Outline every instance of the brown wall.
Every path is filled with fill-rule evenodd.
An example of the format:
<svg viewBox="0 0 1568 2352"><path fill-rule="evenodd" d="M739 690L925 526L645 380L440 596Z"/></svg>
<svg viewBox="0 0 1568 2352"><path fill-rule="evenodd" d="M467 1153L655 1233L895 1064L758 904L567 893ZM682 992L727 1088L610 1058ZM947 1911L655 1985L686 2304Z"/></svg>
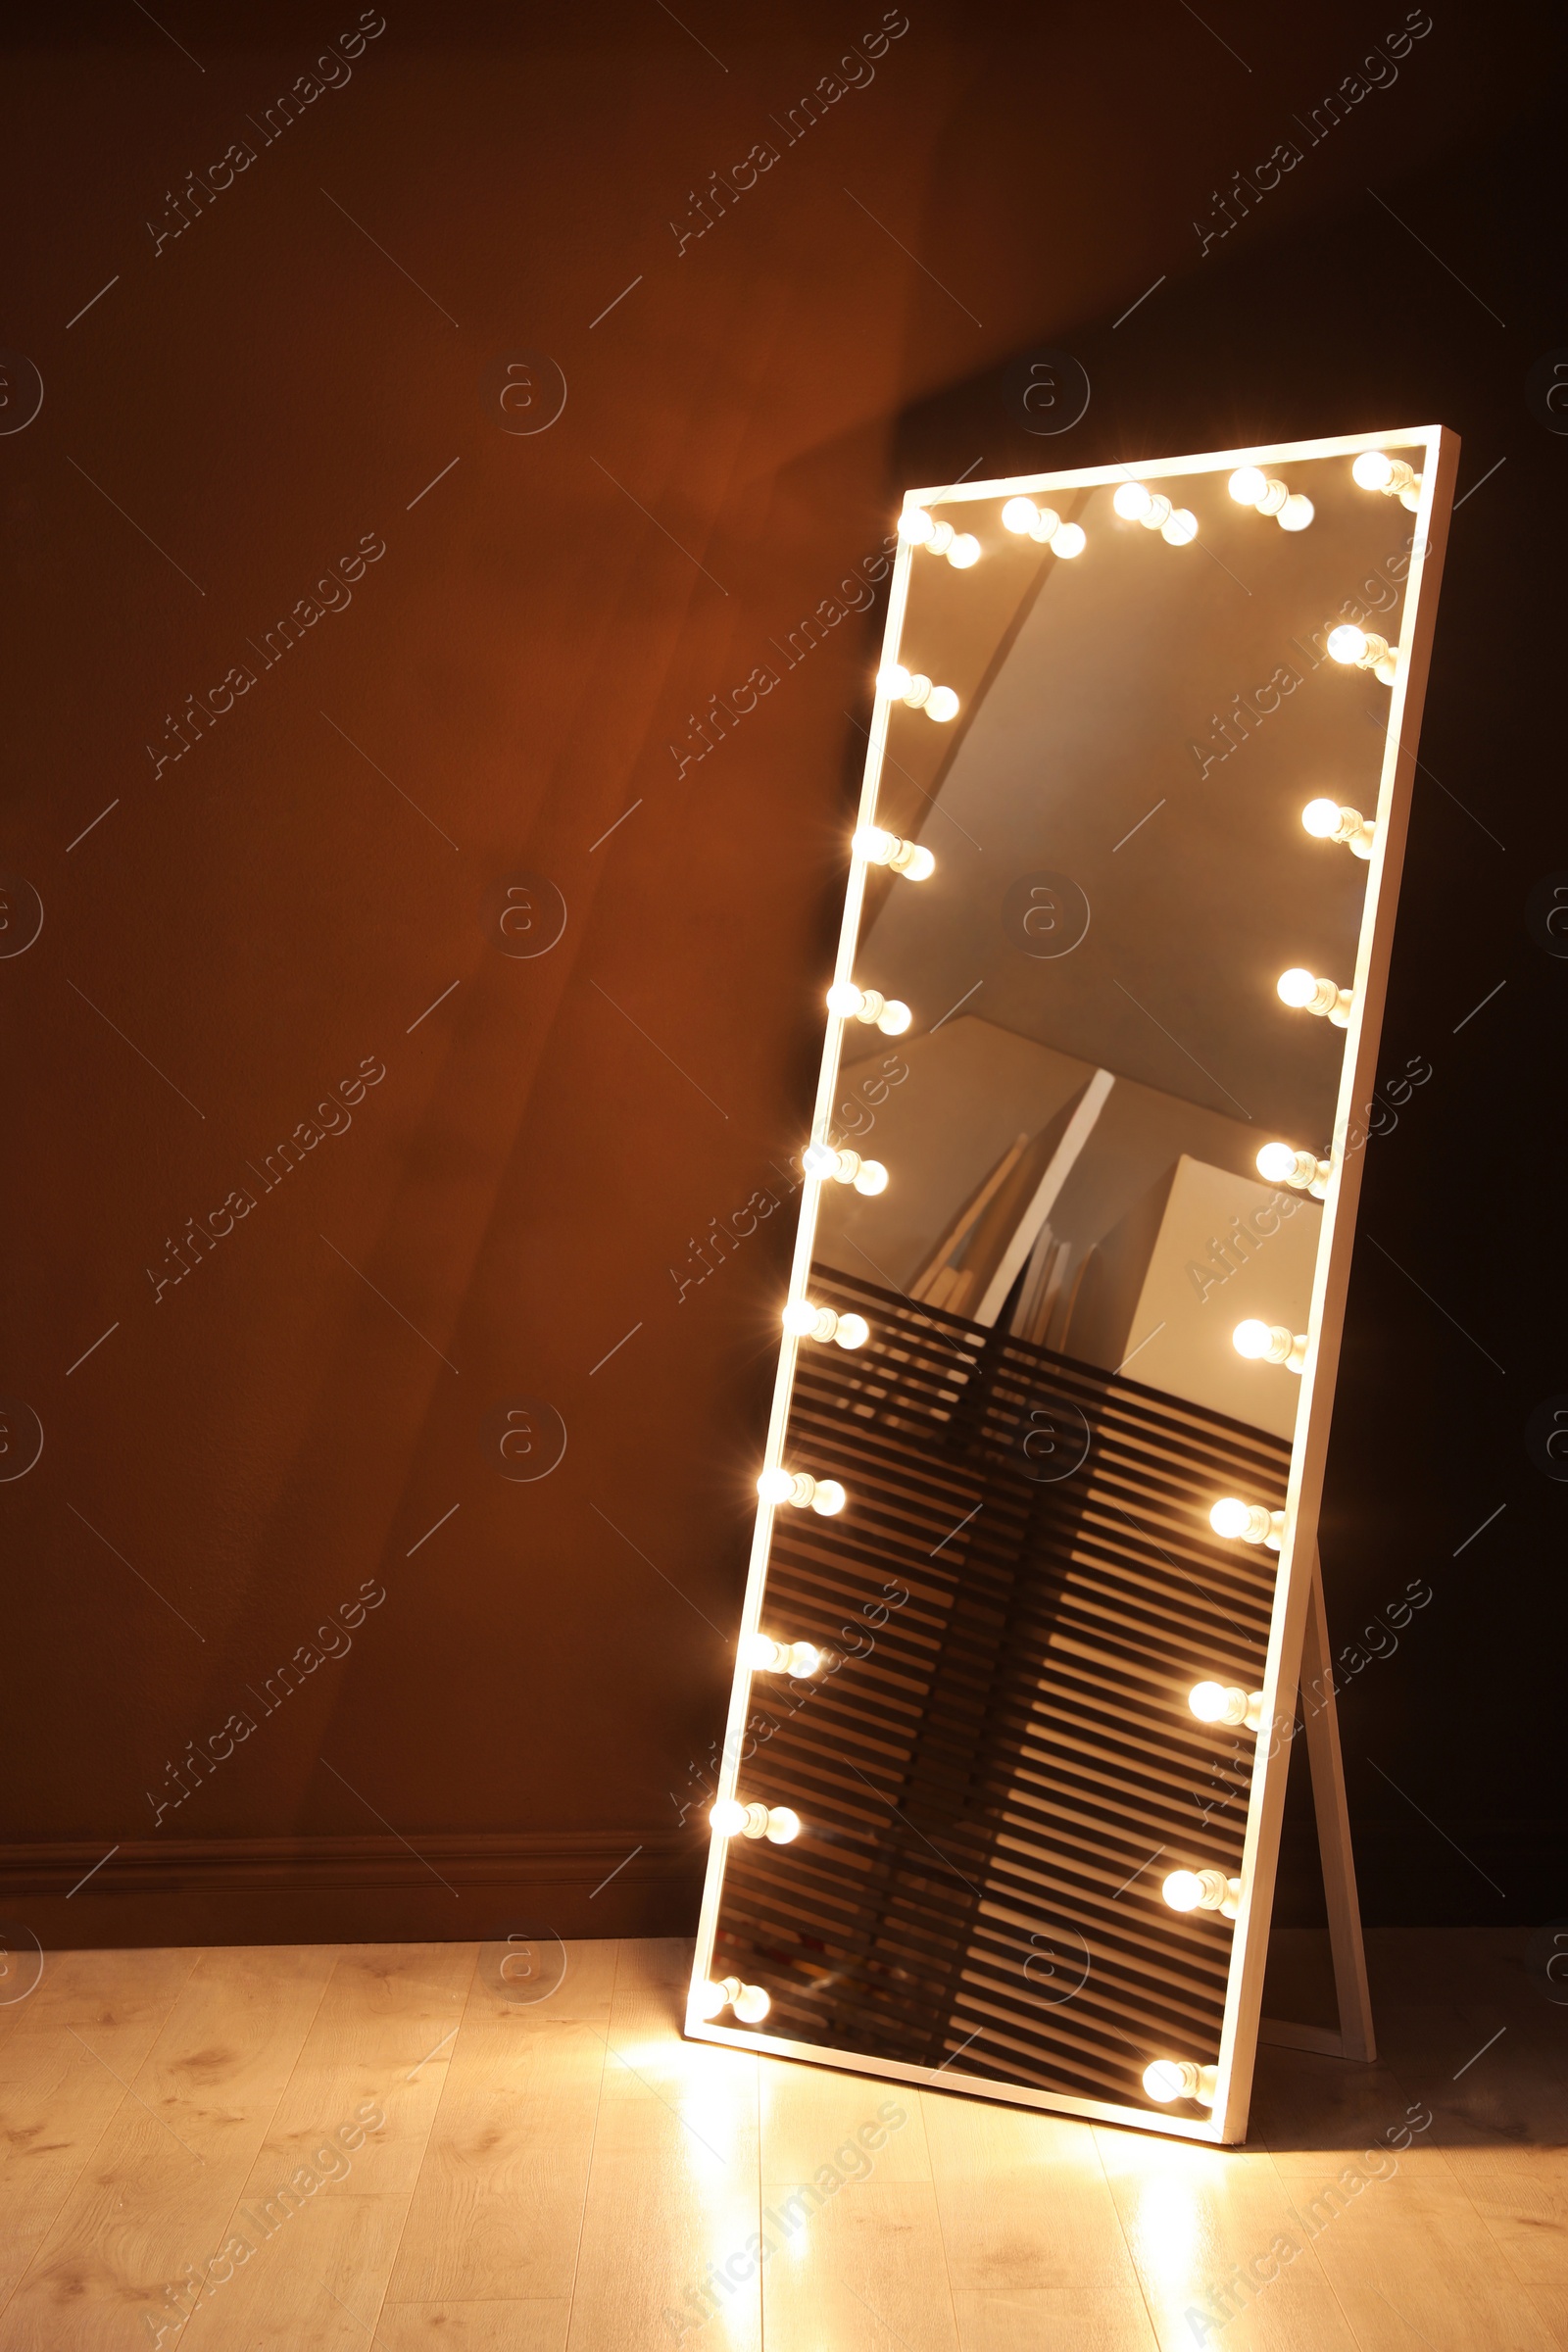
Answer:
<svg viewBox="0 0 1568 2352"><path fill-rule="evenodd" d="M43 930L0 966L8 1048L9 1303L0 1385L42 1423L42 1456L0 1491L7 1581L3 1908L49 1942L678 1928L694 1916L702 1766L727 1685L781 1269L881 595L791 665L789 634L879 549L902 480L1383 422L1331 275L1301 313L1288 279L1327 239L1355 274L1354 304L1413 305L1425 345L1388 358L1379 395L1439 411L1441 365L1494 331L1361 193L1439 210L1471 171L1471 224L1512 109L1537 102L1497 30L1443 21L1223 248L1203 255L1191 217L1356 64L1367 32L1348 7L1277 24L1230 9L1218 39L1182 10L980 12L917 4L874 70L791 145L777 123L882 12L659 9L505 12L394 0L346 79L266 142L264 110L357 18L341 6L76 16L7 59L9 303L0 340L41 371L43 409L16 432L29 378L14 364L0 450L11 657L1 866L39 894ZM1031 439L1000 372L1013 353L1067 340L1092 359L1097 398L1074 433ZM492 1417L525 1396L562 1416L566 1453L541 1481L503 1476ZM545 877L567 913L548 954L503 953L496 895L520 874ZM496 371L523 352L553 360L568 396L547 430L504 430ZM366 1587L385 1596L270 1714L251 1695ZM365 1064L383 1073L271 1191L251 1170ZM359 547L384 547L292 647L267 665L264 634ZM779 160L699 237L692 195L763 139ZM1538 467L1563 455L1519 398L1546 319L1509 354L1507 424ZM703 758L692 719L762 664L778 683ZM239 1191L255 1204L177 1283L166 1246ZM179 1804L171 1767L240 1712L256 1727ZM241 139L255 158L175 234L174 195ZM182 752L167 721L237 669L255 681ZM760 1192L779 1204L742 1238L735 1214ZM1505 239L1487 281L1521 300ZM1499 368L1475 398L1504 415Z"/></svg>

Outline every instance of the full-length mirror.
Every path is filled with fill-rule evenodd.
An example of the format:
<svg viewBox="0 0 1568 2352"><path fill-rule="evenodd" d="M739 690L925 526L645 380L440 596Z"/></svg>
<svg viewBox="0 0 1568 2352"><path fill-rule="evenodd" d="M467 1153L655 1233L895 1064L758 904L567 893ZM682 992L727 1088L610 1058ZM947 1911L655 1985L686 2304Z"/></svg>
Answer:
<svg viewBox="0 0 1568 2352"><path fill-rule="evenodd" d="M906 505L792 1277L688 2026L693 2033L1213 2139L1243 2134L1301 1643L1315 1598L1317 1498L1454 441L1436 429L911 493Z"/></svg>

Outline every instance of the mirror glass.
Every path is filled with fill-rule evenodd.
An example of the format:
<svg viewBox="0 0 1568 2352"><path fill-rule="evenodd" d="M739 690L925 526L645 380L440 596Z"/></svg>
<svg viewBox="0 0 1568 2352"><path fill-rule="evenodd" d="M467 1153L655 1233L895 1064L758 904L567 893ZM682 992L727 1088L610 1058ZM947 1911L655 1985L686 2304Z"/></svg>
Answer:
<svg viewBox="0 0 1568 2352"><path fill-rule="evenodd" d="M1348 453L1055 483L971 485L906 510L860 833L808 1177L783 1391L742 1665L745 1689L694 1999L717 2030L755 2025L776 2045L939 2074L943 2082L1201 2121L1220 2048L1257 1738L1238 1709L1263 1681L1351 987L1363 922L1418 497L1392 443L1386 481L1363 485Z"/></svg>

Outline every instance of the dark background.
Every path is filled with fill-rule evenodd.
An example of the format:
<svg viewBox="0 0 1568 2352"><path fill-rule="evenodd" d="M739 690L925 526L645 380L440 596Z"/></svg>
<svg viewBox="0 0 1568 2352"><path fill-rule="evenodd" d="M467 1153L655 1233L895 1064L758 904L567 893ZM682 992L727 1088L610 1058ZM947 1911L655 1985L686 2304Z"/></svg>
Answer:
<svg viewBox="0 0 1568 2352"><path fill-rule="evenodd" d="M701 761L691 727L881 543L905 484L1441 421L1464 437L1382 1060L1434 1072L1369 1154L1324 1517L1326 1589L1341 1645L1419 1577L1434 1598L1341 1701L1365 1909L1372 1922L1529 1922L1566 1908L1558 1761L1565 1488L1531 1420L1568 1388L1560 1227L1564 962L1531 894L1568 863L1560 735L1568 438L1527 376L1568 343L1562 285L1559 61L1548 11L1438 5L1396 74L1311 146L1298 123L1406 14L1347 7L987 11L910 0L907 31L707 233L678 248L675 222L881 18L880 8L503 10L388 0L384 32L270 145L250 126L358 11L168 4L9 18L4 346L42 374L42 411L0 438L9 674L0 866L39 894L43 930L0 965L9 1082L2 1390L42 1424L42 1456L0 1489L5 1598L2 1911L51 1943L680 1929L695 1921L704 1779L722 1721L804 1126L882 605L840 625ZM1077 356L1093 398L1070 431L1031 435L1008 364L1048 348ZM246 1174L366 1057L386 1075L271 1193ZM249 650L366 533L386 552L271 669ZM490 1417L523 1397L555 1408L567 1449L544 1480L503 1477ZM548 955L501 953L496 891L526 872L562 894L566 927ZM522 352L554 361L568 397L546 431L503 430L494 372ZM367 1584L386 1596L270 1715L247 1697ZM191 1274L154 1298L168 1242L248 1183L258 1204ZM258 681L176 763L164 722L242 662ZM257 160L155 252L173 193L242 137ZM1215 195L1290 137L1303 161L1221 239ZM257 1728L180 1805L171 1767L243 1707ZM1307 1916L1310 1856L1291 1839L1285 1916ZM741 1240L734 1215L762 1187L781 1206ZM30 405L14 358L0 428Z"/></svg>

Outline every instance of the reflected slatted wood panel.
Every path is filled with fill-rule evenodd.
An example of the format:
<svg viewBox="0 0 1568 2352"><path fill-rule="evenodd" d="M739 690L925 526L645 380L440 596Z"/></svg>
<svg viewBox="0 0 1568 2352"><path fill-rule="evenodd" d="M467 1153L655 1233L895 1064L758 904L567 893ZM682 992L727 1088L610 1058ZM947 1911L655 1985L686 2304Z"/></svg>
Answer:
<svg viewBox="0 0 1568 2352"><path fill-rule="evenodd" d="M1290 1447L1240 1423L819 1266L812 1297L870 1321L866 1348L802 1347L784 1460L845 1484L851 1500L840 1518L783 1509L775 1526L762 1626L775 1637L815 1641L837 1666L809 1683L756 1680L740 1793L796 1808L808 1826L793 1846L730 1846L714 1970L768 1986L771 2033L806 2043L1092 2098L1143 2102L1140 2076L1150 2056L1217 2057L1232 1930L1212 1915L1177 1916L1158 1894L1172 1867L1240 1868L1253 1739L1196 1722L1186 1692L1200 1679L1259 1686L1275 1581L1275 1555L1211 1538L1206 1510L1222 1493L1283 1504Z"/></svg>

